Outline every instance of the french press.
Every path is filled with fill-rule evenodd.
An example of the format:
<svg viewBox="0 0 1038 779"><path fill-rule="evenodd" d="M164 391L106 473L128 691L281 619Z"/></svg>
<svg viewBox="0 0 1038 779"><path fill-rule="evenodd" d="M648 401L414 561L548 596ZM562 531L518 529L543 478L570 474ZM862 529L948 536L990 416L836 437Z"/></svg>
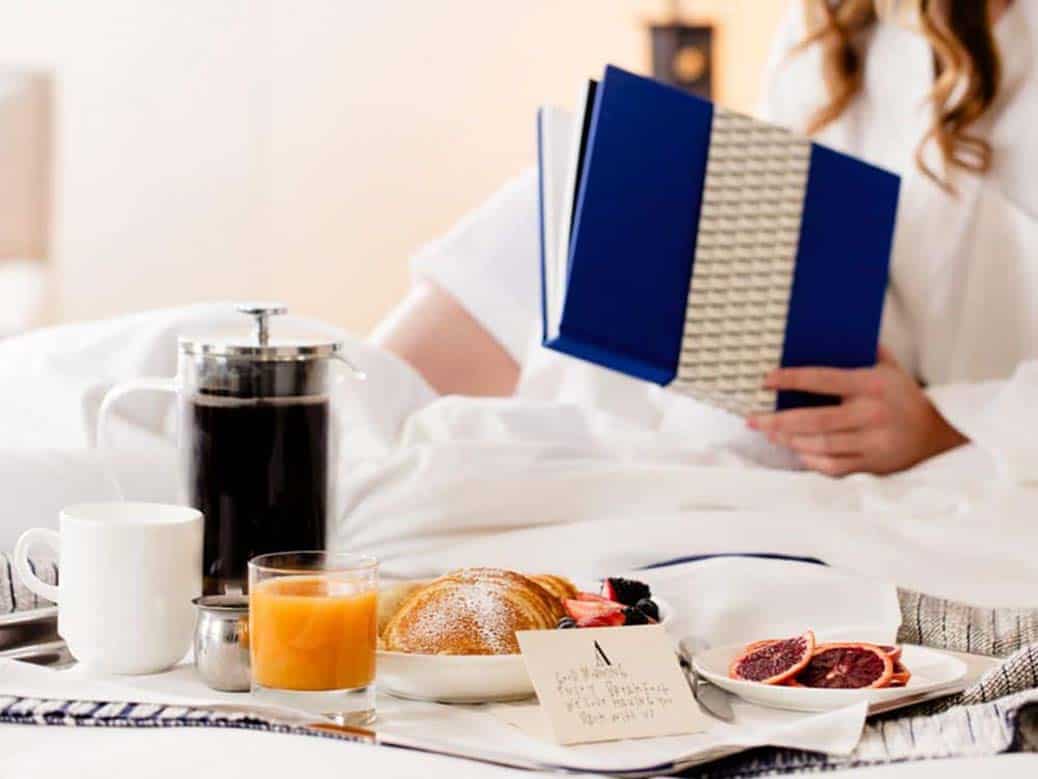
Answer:
<svg viewBox="0 0 1038 779"><path fill-rule="evenodd" d="M233 326L220 331L179 337L178 374L173 380L142 379L115 386L103 400L98 422L98 440L104 442L105 424L113 403L124 394L141 389L172 391L178 396L178 426L182 500L204 514L204 594L243 592L247 590L247 561L258 554L324 549L332 499L331 471L337 450L336 391L344 363L356 375L363 376L343 357L341 342L286 326L280 331L270 318L287 313L280 304L245 304L236 310L252 318L251 327Z"/></svg>

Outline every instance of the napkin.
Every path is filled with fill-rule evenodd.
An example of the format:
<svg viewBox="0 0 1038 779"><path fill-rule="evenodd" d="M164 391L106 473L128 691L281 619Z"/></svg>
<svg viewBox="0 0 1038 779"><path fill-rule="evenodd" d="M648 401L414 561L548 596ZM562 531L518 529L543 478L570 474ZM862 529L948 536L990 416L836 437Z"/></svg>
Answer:
<svg viewBox="0 0 1038 779"><path fill-rule="evenodd" d="M749 557L719 557L624 574L648 583L654 594L668 602L675 615L667 630L676 638L690 637L695 649L797 635L811 628L820 641L851 639L893 644L902 619L896 585L847 570L790 560Z"/></svg>

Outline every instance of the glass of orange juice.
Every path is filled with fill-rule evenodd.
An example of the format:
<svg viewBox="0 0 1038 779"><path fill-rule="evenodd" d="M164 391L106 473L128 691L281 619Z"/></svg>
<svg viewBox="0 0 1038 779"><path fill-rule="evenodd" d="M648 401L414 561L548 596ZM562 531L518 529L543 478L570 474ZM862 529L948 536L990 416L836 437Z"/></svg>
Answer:
<svg viewBox="0 0 1038 779"><path fill-rule="evenodd" d="M378 562L373 558L338 552L307 551L260 555L249 562L249 632L253 694L264 700L323 715L345 725L365 725L374 720L377 582Z"/></svg>

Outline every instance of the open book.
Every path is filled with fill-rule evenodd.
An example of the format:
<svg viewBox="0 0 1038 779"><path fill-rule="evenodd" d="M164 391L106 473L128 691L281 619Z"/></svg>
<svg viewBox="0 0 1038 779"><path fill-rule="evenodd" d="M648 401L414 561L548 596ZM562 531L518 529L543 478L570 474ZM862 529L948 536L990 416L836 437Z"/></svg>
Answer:
<svg viewBox="0 0 1038 779"><path fill-rule="evenodd" d="M544 346L667 387L741 414L829 402L828 398L762 389L763 375L777 366L864 367L875 363L900 186L897 176L772 125L731 112L669 86L609 66L601 82L588 82L576 111L544 106L538 116Z"/></svg>

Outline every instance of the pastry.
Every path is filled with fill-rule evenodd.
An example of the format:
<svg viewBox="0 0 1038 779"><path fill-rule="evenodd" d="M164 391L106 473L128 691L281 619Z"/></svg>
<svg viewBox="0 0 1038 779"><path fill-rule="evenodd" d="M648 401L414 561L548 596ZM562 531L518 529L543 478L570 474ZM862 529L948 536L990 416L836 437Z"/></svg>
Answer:
<svg viewBox="0 0 1038 779"><path fill-rule="evenodd" d="M579 592L578 588L569 580L561 576L549 574L537 574L528 577L541 586L550 593L562 601L569 599L576 598Z"/></svg>
<svg viewBox="0 0 1038 779"><path fill-rule="evenodd" d="M377 632L380 637L389 621L399 608L402 603L413 593L429 584L430 580L414 580L394 583L380 589L378 598L377 613Z"/></svg>
<svg viewBox="0 0 1038 779"><path fill-rule="evenodd" d="M516 630L554 629L564 612L561 600L532 579L514 572L490 568L475 568L451 572L412 592L402 603L386 625L382 635L382 643L386 650L420 654L477 655L515 654L519 652Z"/></svg>

